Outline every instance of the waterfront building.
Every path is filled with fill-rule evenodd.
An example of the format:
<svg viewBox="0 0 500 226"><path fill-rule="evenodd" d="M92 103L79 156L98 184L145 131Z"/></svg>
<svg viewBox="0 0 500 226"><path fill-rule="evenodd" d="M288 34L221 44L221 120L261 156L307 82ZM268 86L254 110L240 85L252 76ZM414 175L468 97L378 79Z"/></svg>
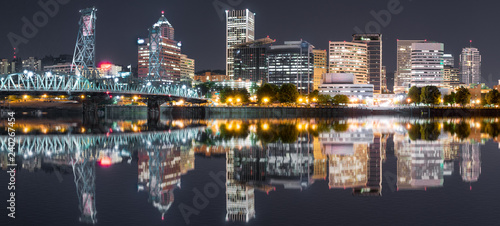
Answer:
<svg viewBox="0 0 500 226"><path fill-rule="evenodd" d="M269 75L268 78L268 83L280 86L289 83L296 85L300 94L307 94L313 91L314 67L314 56L313 52L314 46L305 41L285 41L283 45L273 45L269 47L268 54Z"/></svg>
<svg viewBox="0 0 500 226"><path fill-rule="evenodd" d="M197 81L202 82L202 83L210 81L215 82L221 82L227 80L229 80L229 76L228 76L224 74L215 74L212 72L204 72L203 74L197 75L194 76L194 80Z"/></svg>
<svg viewBox="0 0 500 226"><path fill-rule="evenodd" d="M461 82L468 86L472 84L479 84L481 81L481 56L479 50L476 48L469 47L471 48L463 48L462 52L460 56L460 66Z"/></svg>
<svg viewBox="0 0 500 226"><path fill-rule="evenodd" d="M367 45L363 43L345 42L335 42L329 41L329 56L328 73L351 73L355 75L355 84L368 84L368 76Z"/></svg>
<svg viewBox="0 0 500 226"><path fill-rule="evenodd" d="M427 86L432 86L443 87L443 73L444 75L443 59L444 43L425 42L427 43L413 43L411 53L411 71L412 75L411 86L416 86L420 87Z"/></svg>
<svg viewBox="0 0 500 226"><path fill-rule="evenodd" d="M195 69L195 60L193 59L188 58L188 56L184 54L181 54L181 63L180 67L181 73L181 81L189 81L194 79Z"/></svg>
<svg viewBox="0 0 500 226"><path fill-rule="evenodd" d="M323 74L327 73L328 68L327 59L328 59L326 50L313 49L314 59L314 70L313 74L314 78L313 85L313 90L317 90L321 82Z"/></svg>
<svg viewBox="0 0 500 226"><path fill-rule="evenodd" d="M355 75L351 73L328 73L323 76L324 77L322 82L318 89L320 94L333 96L338 95L345 95L351 98L356 98L360 100L366 100L373 99L374 92L374 88L373 84L355 84L354 80Z"/></svg>
<svg viewBox="0 0 500 226"><path fill-rule="evenodd" d="M412 77L411 70L411 61L412 43L424 43L426 40L401 40L397 39L397 68L394 80L394 89L395 93L398 89L398 93L403 91L409 89Z"/></svg>
<svg viewBox="0 0 500 226"><path fill-rule="evenodd" d="M239 79L245 80L249 80L254 82L267 80L268 71L267 52L268 47L276 41L268 37L260 39L235 45L232 47L234 60L233 62L234 76L235 81Z"/></svg>
<svg viewBox="0 0 500 226"><path fill-rule="evenodd" d="M374 84L374 93L381 93L381 84L382 62L382 34L353 34L353 42L358 43L363 43L367 45L367 67L368 71L367 76L368 84Z"/></svg>
<svg viewBox="0 0 500 226"><path fill-rule="evenodd" d="M153 25L151 29L159 29L160 43L161 48L157 48L157 50L161 50L159 54L160 68L159 72L160 74L158 79L161 81L170 83L180 81L181 77L181 43L174 40L174 28L166 18L162 11L162 15L157 22ZM150 48L150 38L138 39L138 78L147 78L150 76L149 71L149 62L151 53Z"/></svg>
<svg viewBox="0 0 500 226"><path fill-rule="evenodd" d="M234 76L234 55L233 48L234 46L252 41L255 39L255 14L247 9L243 10L226 10L226 75L228 75L232 80Z"/></svg>
<svg viewBox="0 0 500 226"><path fill-rule="evenodd" d="M235 89L247 89L248 92L251 93L251 87L259 86L259 88L262 84L262 81L260 80L255 82L250 80L250 79L245 80L241 79L237 79L239 80L226 80L216 83L221 87L229 87L234 90Z"/></svg>

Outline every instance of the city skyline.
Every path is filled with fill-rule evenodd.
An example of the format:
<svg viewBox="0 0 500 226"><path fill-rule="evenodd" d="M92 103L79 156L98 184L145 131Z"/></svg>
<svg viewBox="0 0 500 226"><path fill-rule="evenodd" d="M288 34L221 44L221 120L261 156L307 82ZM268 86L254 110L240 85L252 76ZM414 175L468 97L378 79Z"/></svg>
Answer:
<svg viewBox="0 0 500 226"><path fill-rule="evenodd" d="M120 6L118 11L114 2L88 2L83 3L70 2L59 6L58 12L48 20L46 26L39 28L34 37L19 45L16 55L24 59L31 56L42 57L46 55L58 55L72 52L76 33L77 9L94 5L99 9L98 15L99 21L97 28L97 62L107 61L123 65L136 65L136 38L146 36L147 29L161 11L165 10L165 15L176 29L176 35L183 45L186 54L197 61L197 71L207 69L224 69L224 21L219 18L220 10L213 7L212 2L201 2L190 5L178 0L168 4L152 1L147 7L137 3ZM377 21L369 11L376 13L387 9L387 4L382 2L367 2L361 6L356 6L352 3L346 2L336 7L327 2L314 4L313 8L320 10L313 15L298 18L277 13L272 13L273 6L284 6L284 12L296 12L300 7L283 5L284 1L275 1L264 5L262 0L249 2L244 1L233 8L238 9L248 9L256 13L256 38L269 35L280 42L301 39L306 40L320 49L326 49L329 41L349 41L355 27L364 28L367 23ZM419 8L425 7L425 2L407 2L399 1L401 13L392 15L388 24L380 29L385 43L383 61L389 73L396 70L396 39L427 39L445 43L448 52L457 57L462 49L467 46L469 40L473 40L473 46L483 50L481 43L487 43L479 31L481 26L470 27L470 35L452 31L448 32L450 28L433 25L432 19L419 17L417 13ZM20 35L23 24L22 17L30 18L43 8L35 4L27 7L15 2L2 17L9 16L12 23L7 24L3 37L4 41L0 48L0 57L5 58L12 58L13 50L7 37L10 31ZM491 86L498 79L491 63L495 58L491 55L497 52L494 47L482 52L483 60L482 74L486 83ZM332 29L318 29L313 25L319 21L334 21L345 15L341 13L337 16L330 15L335 13L320 13L326 10L355 12L358 17L345 24L338 24ZM490 10L485 6L470 6L459 3L452 6L457 14L462 10L479 7L483 10ZM459 25L468 26L481 20L483 14L474 21L468 20L464 22L459 18L450 27L455 28ZM116 24L118 20L129 25L127 29ZM201 39L197 33L212 30ZM200 47L207 41L214 43L207 48ZM133 13L125 18L116 12ZM438 7L429 11L437 10L446 3L436 3ZM284 21L277 26L274 21ZM297 26L304 29L291 29Z"/></svg>

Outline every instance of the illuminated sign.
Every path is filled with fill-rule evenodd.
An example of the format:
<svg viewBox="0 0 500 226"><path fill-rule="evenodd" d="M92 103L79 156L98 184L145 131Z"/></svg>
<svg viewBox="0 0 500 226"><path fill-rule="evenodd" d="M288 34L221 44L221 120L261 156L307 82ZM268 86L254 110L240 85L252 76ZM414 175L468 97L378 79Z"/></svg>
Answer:
<svg viewBox="0 0 500 226"><path fill-rule="evenodd" d="M140 45L145 43L145 40L143 39L138 39L137 41L137 45L138 43Z"/></svg>

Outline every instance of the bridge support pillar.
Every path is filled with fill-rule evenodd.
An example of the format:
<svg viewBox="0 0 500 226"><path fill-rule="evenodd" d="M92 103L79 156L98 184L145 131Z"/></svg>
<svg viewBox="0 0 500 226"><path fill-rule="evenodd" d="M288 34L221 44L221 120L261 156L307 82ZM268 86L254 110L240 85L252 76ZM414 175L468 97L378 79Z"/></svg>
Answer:
<svg viewBox="0 0 500 226"><path fill-rule="evenodd" d="M97 123L99 120L99 118L104 116L104 112L99 112L99 108L102 107L102 104L106 97L97 96L95 97L88 97L82 101L83 125L84 124L89 125L93 125Z"/></svg>
<svg viewBox="0 0 500 226"><path fill-rule="evenodd" d="M164 100L166 99L155 97L148 97L147 100L147 113L148 117L147 119L148 123L147 123L151 130L155 128L159 125L161 116L161 111L160 106L168 100Z"/></svg>

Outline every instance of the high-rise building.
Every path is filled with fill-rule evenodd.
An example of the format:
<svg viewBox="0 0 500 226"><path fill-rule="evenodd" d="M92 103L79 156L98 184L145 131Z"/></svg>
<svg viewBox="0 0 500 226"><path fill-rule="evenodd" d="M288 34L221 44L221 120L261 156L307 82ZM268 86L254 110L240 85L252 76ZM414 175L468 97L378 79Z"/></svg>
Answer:
<svg viewBox="0 0 500 226"><path fill-rule="evenodd" d="M34 57L30 57L27 59L22 61L22 66L24 72L24 70L33 71L41 71L42 69L42 65L41 60L39 60Z"/></svg>
<svg viewBox="0 0 500 226"><path fill-rule="evenodd" d="M479 84L481 79L481 56L479 50L476 48L471 47L469 48L463 48L462 52L460 56L460 66L461 82L468 86L474 84Z"/></svg>
<svg viewBox="0 0 500 226"><path fill-rule="evenodd" d="M236 80L240 79L245 80L249 80L253 82L262 81L267 81L268 68L267 61L267 50L270 45L276 41L267 37L253 41L247 42L240 44L234 45L232 49L233 51L233 63L234 75L233 79Z"/></svg>
<svg viewBox="0 0 500 226"><path fill-rule="evenodd" d="M460 85L460 81L459 70L460 69L452 67L448 65L446 65L444 66L443 75L443 82L445 87L448 88L452 89L457 87Z"/></svg>
<svg viewBox="0 0 500 226"><path fill-rule="evenodd" d="M314 68L314 56L313 52L314 46L305 41L285 41L283 45L274 45L269 48L268 53L268 58L269 72L268 81L270 84L274 84L278 86L289 83L296 85L301 94L307 94L313 90Z"/></svg>
<svg viewBox="0 0 500 226"><path fill-rule="evenodd" d="M152 29L158 30L159 38L159 45L160 47L153 45L153 52L151 50L151 37L146 39L138 39L138 78L146 78L150 76L159 76L160 81L172 83L173 82L180 81L181 77L181 43L174 40L174 29L162 12L162 15L158 21L153 25ZM160 67L159 70L159 75L150 75L150 59L154 51L160 51L158 59Z"/></svg>
<svg viewBox="0 0 500 226"><path fill-rule="evenodd" d="M319 50L315 49L313 50L314 60L314 70L313 75L314 73L313 84L313 90L318 90L319 85L321 84L322 76L323 74L327 73L327 51L325 50Z"/></svg>
<svg viewBox="0 0 500 226"><path fill-rule="evenodd" d="M193 59L188 58L187 55L183 54L181 54L181 63L180 67L181 71L181 80L184 81L194 80L195 68L195 60Z"/></svg>
<svg viewBox="0 0 500 226"><path fill-rule="evenodd" d="M420 87L427 86L432 86L443 87L443 73L444 75L443 66L443 59L444 43L435 43L427 42L425 43L412 43L411 62L411 71L412 75L411 86L416 86Z"/></svg>
<svg viewBox="0 0 500 226"><path fill-rule="evenodd" d="M386 66L382 66L381 79L381 91L384 92L388 92L387 83L387 73Z"/></svg>
<svg viewBox="0 0 500 226"><path fill-rule="evenodd" d="M444 66L448 66L455 67L454 58L452 54L443 54L443 64Z"/></svg>
<svg viewBox="0 0 500 226"><path fill-rule="evenodd" d="M374 84L374 93L381 93L381 89L382 57L382 34L353 34L353 42L359 43L363 43L367 44L367 52L368 84Z"/></svg>
<svg viewBox="0 0 500 226"><path fill-rule="evenodd" d="M368 84L367 55L367 45L362 43L346 42L335 42L329 41L329 73L351 73L355 75L355 84Z"/></svg>
<svg viewBox="0 0 500 226"><path fill-rule="evenodd" d="M10 72L10 63L8 59L2 59L1 63L0 64L0 74L9 74Z"/></svg>
<svg viewBox="0 0 500 226"><path fill-rule="evenodd" d="M255 14L246 9L247 10L226 10L226 74L232 79L234 76L234 69L233 65L234 59L233 52L232 48L236 45L248 42L253 41L255 36Z"/></svg>
<svg viewBox="0 0 500 226"><path fill-rule="evenodd" d="M397 39L397 68L394 80L394 90L403 89L408 89L410 85L412 77L411 70L411 59L412 43L424 43L424 40L401 40Z"/></svg>

